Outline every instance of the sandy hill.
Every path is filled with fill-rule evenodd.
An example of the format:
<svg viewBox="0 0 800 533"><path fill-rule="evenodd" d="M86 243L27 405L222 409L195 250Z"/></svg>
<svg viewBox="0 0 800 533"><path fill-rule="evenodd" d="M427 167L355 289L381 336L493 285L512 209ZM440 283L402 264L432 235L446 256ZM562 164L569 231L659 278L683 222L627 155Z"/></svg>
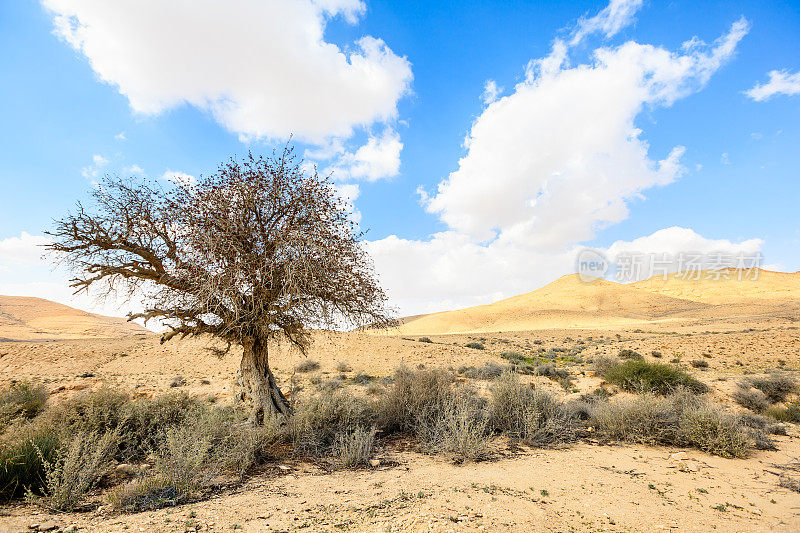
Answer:
<svg viewBox="0 0 800 533"><path fill-rule="evenodd" d="M800 272L784 273L760 269L749 271L743 270L728 269L718 272L704 271L697 274L681 273L671 275L667 277L657 276L630 285L630 287L652 293L714 305L733 304L764 304L790 300L800 300Z"/></svg>
<svg viewBox="0 0 800 533"><path fill-rule="evenodd" d="M116 318L93 314L40 298L9 296L0 296L0 339L13 340L74 339L86 337L119 337L137 334L146 334L151 332L135 323L128 322L123 318Z"/></svg>
<svg viewBox="0 0 800 533"><path fill-rule="evenodd" d="M504 331L519 331L546 328L585 327L604 325L629 324L663 318L674 314L700 310L708 305L704 303L678 298L669 295L646 292L640 289L601 279L588 283L581 281L577 274L563 276L552 283L538 290L490 304L459 310L430 314L406 321L398 327L401 333L414 335L427 334Z"/></svg>

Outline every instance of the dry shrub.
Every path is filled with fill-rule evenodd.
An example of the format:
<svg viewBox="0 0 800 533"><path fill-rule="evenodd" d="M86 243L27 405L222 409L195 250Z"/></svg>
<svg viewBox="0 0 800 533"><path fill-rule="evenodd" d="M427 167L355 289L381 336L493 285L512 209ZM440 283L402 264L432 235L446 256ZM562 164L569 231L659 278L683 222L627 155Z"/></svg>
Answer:
<svg viewBox="0 0 800 533"><path fill-rule="evenodd" d="M152 399L144 398L133 400L126 393L105 388L70 399L42 415L52 424L67 441L79 433L92 433L101 434L116 430L119 439L114 458L123 462L143 459L154 449L160 447L165 430L184 425L199 418L210 409L207 405L183 392L166 394Z"/></svg>
<svg viewBox="0 0 800 533"><path fill-rule="evenodd" d="M182 495L166 480L160 476L153 474L114 488L107 495L109 502L115 510L128 513L147 511L175 505L183 502Z"/></svg>
<svg viewBox="0 0 800 533"><path fill-rule="evenodd" d="M752 387L763 392L771 403L776 403L785 401L788 395L796 391L798 384L796 378L787 374L780 372L773 372L763 377L750 377L739 384L745 388Z"/></svg>
<svg viewBox="0 0 800 533"><path fill-rule="evenodd" d="M618 358L625 360L642 360L643 356L637 352L631 349L621 349L618 354Z"/></svg>
<svg viewBox="0 0 800 533"><path fill-rule="evenodd" d="M558 445L575 440L579 423L575 414L561 402L546 392L520 383L516 374L506 373L494 383L491 390L490 413L492 426L497 430L508 434L511 438L519 440L531 446L545 447Z"/></svg>
<svg viewBox="0 0 800 533"><path fill-rule="evenodd" d="M598 375L603 375L609 371L610 369L620 365L621 364L621 360L615 357L599 356L593 360L593 368Z"/></svg>
<svg viewBox="0 0 800 533"><path fill-rule="evenodd" d="M430 407L441 405L452 396L452 384L454 380L452 373L440 369L432 370L413 370L401 365L396 371L385 393L378 402L376 407L379 427L387 433L401 432L410 433L414 432L418 414L429 411Z"/></svg>
<svg viewBox="0 0 800 533"><path fill-rule="evenodd" d="M458 387L451 395L440 397L440 403L429 405L417 414L414 431L423 449L428 452L442 454L459 463L484 459L488 457L491 440L491 429L485 401L478 397L472 390L465 387Z"/></svg>
<svg viewBox="0 0 800 533"><path fill-rule="evenodd" d="M27 381L13 383L7 388L0 392L0 427L5 426L13 420L19 418L32 419L42 411L48 398L49 394L43 385Z"/></svg>
<svg viewBox="0 0 800 533"><path fill-rule="evenodd" d="M800 402L793 402L782 407L776 406L772 406L767 410L767 414L776 420L783 422L800 423Z"/></svg>
<svg viewBox="0 0 800 533"><path fill-rule="evenodd" d="M336 434L333 445L333 453L340 465L345 468L352 468L367 465L372 454L375 445L376 427L366 428L362 426L357 426L351 431L343 431Z"/></svg>
<svg viewBox="0 0 800 533"><path fill-rule="evenodd" d="M740 405L755 412L760 413L766 411L771 405L767 397L762 391L754 388L745 388L746 384L740 384L732 395L732 399Z"/></svg>
<svg viewBox="0 0 800 533"><path fill-rule="evenodd" d="M338 362L336 366L336 371L343 373L345 372L349 372L353 369L345 362Z"/></svg>
<svg viewBox="0 0 800 533"><path fill-rule="evenodd" d="M314 360L306 359L300 363L295 366L295 370L298 372L305 373L314 371L320 368L320 363Z"/></svg>
<svg viewBox="0 0 800 533"><path fill-rule="evenodd" d="M26 493L29 500L47 509L54 511L73 511L90 489L94 487L110 465L118 436L115 431L102 434L80 433L58 452L55 460L48 460L42 452L37 449L45 471L45 482L42 488L43 496L36 495L31 489Z"/></svg>
<svg viewBox="0 0 800 533"><path fill-rule="evenodd" d="M611 440L627 441L653 445L660 444L694 447L709 453L726 457L745 457L755 441L756 432L760 439L770 440L761 431L746 427L737 417L723 413L709 405L706 401L687 390L679 390L666 397L661 397L650 394L595 405L591 422L599 436Z"/></svg>
<svg viewBox="0 0 800 533"><path fill-rule="evenodd" d="M293 445L296 452L319 456L330 454L335 446L337 435L351 431L357 427L373 427L375 415L364 400L356 398L341 391L337 391L333 394L324 394L316 395L306 399L298 404L295 414L289 421L289 429Z"/></svg>
<svg viewBox="0 0 800 533"><path fill-rule="evenodd" d="M481 367L465 367L461 373L466 377L471 379L490 380L495 379L500 376L503 372L507 371L510 367L497 364L493 362L487 362Z"/></svg>

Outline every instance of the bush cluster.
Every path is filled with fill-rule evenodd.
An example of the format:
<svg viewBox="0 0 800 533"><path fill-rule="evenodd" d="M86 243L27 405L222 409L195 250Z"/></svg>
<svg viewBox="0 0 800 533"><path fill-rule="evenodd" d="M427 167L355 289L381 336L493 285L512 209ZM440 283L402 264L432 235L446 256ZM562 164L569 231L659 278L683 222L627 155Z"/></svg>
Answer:
<svg viewBox="0 0 800 533"><path fill-rule="evenodd" d="M135 512L188 502L201 497L220 480L242 479L262 463L291 455L314 458L346 469L367 466L382 438L394 436L409 438L421 452L442 455L455 462L482 460L492 455L494 437L501 435L534 448L563 446L589 434L604 440L688 446L726 457L743 457L751 449L772 447L768 435L783 427L759 415L733 416L715 409L699 394L706 387L675 367L631 359L624 362L617 360L598 362L607 380L642 395L616 401L605 388L568 403L519 377L518 369L490 363L476 373L494 378L483 395L448 370L399 368L392 376L379 381L369 378L371 393L362 395L324 387L327 382L320 382L317 391L306 391L295 400L295 413L291 418L270 420L263 428L245 425L245 414L230 407L217 407L176 391L156 398L133 398L119 391L100 389L44 408L45 401L34 401L32 409L18 407L43 396L34 384L0 393L2 413L14 413L0 433L0 495L6 499L23 496L51 510L68 511L80 508L89 493L110 485L104 496L121 512ZM772 379L769 386L758 380L750 382L768 399L787 387ZM568 376L558 367L540 366L535 373L561 381ZM134 472L124 480L114 473L120 468ZM781 416L790 419L800 413L789 410Z"/></svg>

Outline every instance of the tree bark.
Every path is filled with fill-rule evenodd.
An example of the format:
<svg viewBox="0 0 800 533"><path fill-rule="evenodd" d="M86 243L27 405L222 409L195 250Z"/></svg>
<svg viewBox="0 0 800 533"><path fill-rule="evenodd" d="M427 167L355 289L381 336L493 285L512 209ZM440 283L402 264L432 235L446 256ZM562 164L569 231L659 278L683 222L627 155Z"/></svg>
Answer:
<svg viewBox="0 0 800 533"><path fill-rule="evenodd" d="M268 416L285 415L290 415L292 411L291 405L281 391L269 367L267 341L259 339L252 339L243 343L243 355L241 363L241 372L243 399L252 403L251 422L256 425L263 425Z"/></svg>

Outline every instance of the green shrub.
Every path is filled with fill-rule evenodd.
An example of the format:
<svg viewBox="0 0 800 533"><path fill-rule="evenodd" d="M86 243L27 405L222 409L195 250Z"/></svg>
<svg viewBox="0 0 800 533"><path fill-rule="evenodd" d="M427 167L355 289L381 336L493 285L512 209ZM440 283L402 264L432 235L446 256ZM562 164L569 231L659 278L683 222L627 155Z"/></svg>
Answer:
<svg viewBox="0 0 800 533"><path fill-rule="evenodd" d="M26 494L29 500L51 511L73 511L90 489L94 487L100 478L110 466L113 453L117 443L117 433L109 432L102 435L83 433L76 436L67 444L58 450L55 460L48 459L39 451L45 474L45 482L41 490L44 495L38 496L32 489Z"/></svg>
<svg viewBox="0 0 800 533"><path fill-rule="evenodd" d="M507 373L495 382L491 388L490 415L492 426L498 431L505 433L511 438L532 446L543 447L558 445L575 440L579 423L578 419L565 405L546 392L520 383L516 375Z"/></svg>
<svg viewBox="0 0 800 533"><path fill-rule="evenodd" d="M0 440L0 499L5 500L24 495L28 491L40 495L45 482L45 473L44 462L51 462L55 460L59 442L58 435L54 428L41 424L26 423L25 425L13 426L7 429Z"/></svg>
<svg viewBox="0 0 800 533"><path fill-rule="evenodd" d="M685 388L697 393L703 393L708 391L708 387L677 367L665 364L652 363L642 360L629 360L621 364L612 366L606 369L602 376L609 382L615 384L626 390L636 392L652 392L664 395L681 388Z"/></svg>
<svg viewBox="0 0 800 533"><path fill-rule="evenodd" d="M306 359L300 363L295 366L295 370L298 372L305 373L314 371L320 368L319 362L310 359Z"/></svg>
<svg viewBox="0 0 800 533"><path fill-rule="evenodd" d="M709 363L707 361L699 360L693 360L689 362L692 367L695 368L704 368L704 369L709 367Z"/></svg>
<svg viewBox="0 0 800 533"><path fill-rule="evenodd" d="M465 345L465 346L472 349L484 350L485 348L484 344L483 344L479 342L470 342Z"/></svg>
<svg viewBox="0 0 800 533"><path fill-rule="evenodd" d="M368 464L374 448L376 431L376 427L366 428L361 426L357 426L349 431L342 431L336 434L333 446L333 453L341 467L348 468L363 466Z"/></svg>
<svg viewBox="0 0 800 533"><path fill-rule="evenodd" d="M27 419L32 419L42 411L49 395L43 385L26 381L13 383L7 388L0 392L0 427L5 426L13 420L20 417Z"/></svg>

